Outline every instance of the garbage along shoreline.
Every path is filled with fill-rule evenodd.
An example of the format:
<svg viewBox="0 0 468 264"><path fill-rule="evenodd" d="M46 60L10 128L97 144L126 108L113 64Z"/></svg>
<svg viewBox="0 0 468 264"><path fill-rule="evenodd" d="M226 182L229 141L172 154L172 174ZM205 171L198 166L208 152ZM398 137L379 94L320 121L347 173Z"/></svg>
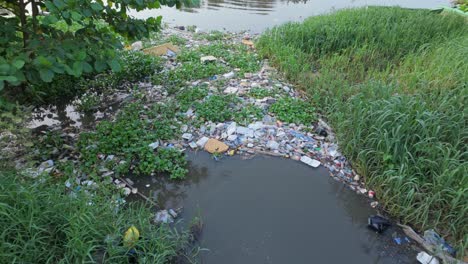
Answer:
<svg viewBox="0 0 468 264"><path fill-rule="evenodd" d="M253 118L252 122L242 124L232 120L221 122L206 121L200 124L195 122L180 124L181 136L175 140L158 140L147 146L153 149L172 148L182 150L206 151L213 154L213 159L228 158L234 154L249 157L256 155L269 155L290 159L310 167L311 171L321 165L328 169L330 177L342 183L355 192L368 198L369 205L385 214L384 208L378 201L379 194L367 187L362 176L353 169L352 165L341 152L333 130L323 117L318 116L314 121L306 124L284 122L270 111L271 106L283 98L290 98L303 101L308 99L291 84L284 80L276 69L269 66L268 61L260 60L260 71L240 74L236 69L208 78L187 82L187 87L207 86L208 92L205 100L216 94L220 94L233 96L239 109L253 106L262 110L262 116ZM428 241L428 236L421 237L408 226L403 226L406 235L420 244L429 253L418 255L418 260L422 263L439 263L426 256L434 255L448 263L455 260L445 253L450 247L443 239ZM148 50L149 56L159 56L163 61L164 71L171 71L181 66L174 59L181 50L170 42ZM148 82L139 82L138 87L140 92L153 103L174 100L174 96L168 93L163 84L158 85ZM185 27L163 28L162 35L167 37L175 35L188 40L183 49L191 49L204 45L208 45L214 42L203 38L194 38L194 32L188 31ZM248 46L251 52L255 52L254 41L255 37L245 33L226 33L228 42ZM102 172L112 178L113 184L122 189L125 195L141 195L128 179L114 178L112 172ZM170 208L160 208L155 217L155 223L172 223L178 214L177 210ZM87 178L82 180L78 178L68 182L70 189L74 185L88 186L96 184ZM51 173L54 169L54 161L47 161L37 168L38 173L46 172ZM187 111L182 113L186 120L197 120L197 110L190 106ZM264 96L254 97L248 96L253 89L262 89L269 92ZM201 58L203 64L220 59L212 55L207 54ZM131 49L145 51L140 41L132 44ZM119 162L119 158L112 155L99 157L104 160L110 159ZM222 87L215 87L214 82L223 81ZM76 140L79 131L75 131L72 141ZM131 100L124 96L120 100ZM146 196L142 199L152 202ZM115 114L113 109L108 111ZM210 34L197 32L197 34ZM274 95L281 92L280 96ZM437 237L432 232L432 237Z"/></svg>

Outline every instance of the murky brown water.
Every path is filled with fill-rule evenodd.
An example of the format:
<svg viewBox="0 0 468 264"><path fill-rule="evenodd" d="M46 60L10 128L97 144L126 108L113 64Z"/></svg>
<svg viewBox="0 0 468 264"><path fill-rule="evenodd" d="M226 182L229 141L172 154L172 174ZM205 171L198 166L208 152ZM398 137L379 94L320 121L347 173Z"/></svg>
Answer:
<svg viewBox="0 0 468 264"><path fill-rule="evenodd" d="M369 201L364 197L356 194L343 184L335 181L328 176L328 171L322 167L315 169L299 162L286 159L260 156L249 160L244 160L238 156L226 158L215 162L208 153L199 153L188 153L190 168L188 179L180 183L169 182L162 177L141 177L133 179L139 190L149 197L153 197L168 208L184 207L182 217L187 224L194 217L199 215L203 220L204 226L199 245L209 251L201 251L200 262L205 263L341 263L415 263L416 252L412 250L410 245L396 245L391 236L400 235L398 228L390 228L382 234L377 234L366 227L368 216L377 212L369 206Z"/></svg>
<svg viewBox="0 0 468 264"><path fill-rule="evenodd" d="M436 8L443 5L449 5L451 1L445 0L200 0L200 6L196 8L184 8L180 10L173 8L164 7L157 10L146 10L139 12L133 12L132 15L141 18L153 17L163 15L163 22L175 25L195 25L205 30L221 30L225 29L231 31L250 30L256 33L261 32L267 28L290 21L300 21L307 17L327 13L337 9L375 5L382 6L400 6L410 8Z"/></svg>

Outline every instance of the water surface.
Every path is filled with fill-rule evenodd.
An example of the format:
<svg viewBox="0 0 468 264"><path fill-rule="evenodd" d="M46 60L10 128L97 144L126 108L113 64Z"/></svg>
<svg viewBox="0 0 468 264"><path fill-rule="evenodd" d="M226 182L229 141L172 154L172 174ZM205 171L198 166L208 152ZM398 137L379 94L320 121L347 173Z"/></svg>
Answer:
<svg viewBox="0 0 468 264"><path fill-rule="evenodd" d="M188 180L181 183L168 182L160 177L136 177L135 182L139 190L148 196L154 198L167 208L184 207L182 217L186 223L196 216L201 216L204 225L200 241L200 246L210 250L201 252L201 263L227 264L242 263L414 263L416 252L411 249L410 245L396 245L391 236L400 236L400 231L395 228L388 229L382 236L366 228L368 216L377 212L369 206L368 199L355 193L343 184L332 179L325 168L321 167L315 169L299 162L286 159L260 156L245 161L239 156L225 158L220 161L214 161L208 153L189 153L190 169Z"/></svg>
<svg viewBox="0 0 468 264"><path fill-rule="evenodd" d="M164 7L156 10L146 10L139 12L133 12L132 15L141 18L155 17L162 15L163 21L172 25L195 25L204 30L226 30L233 31L250 30L255 33L261 32L267 28L290 21L300 21L307 17L331 12L338 9L353 7L358 7L375 5L382 6L399 6L409 8L436 8L445 5L449 5L451 1L445 0L210 0L200 0L200 6L196 8L184 8L180 10L173 8Z"/></svg>

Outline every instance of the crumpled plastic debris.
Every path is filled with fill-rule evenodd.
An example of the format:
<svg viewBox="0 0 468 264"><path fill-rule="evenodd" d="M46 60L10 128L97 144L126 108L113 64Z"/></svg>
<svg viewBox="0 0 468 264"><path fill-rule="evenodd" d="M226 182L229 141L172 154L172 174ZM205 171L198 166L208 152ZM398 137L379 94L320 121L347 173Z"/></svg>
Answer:
<svg viewBox="0 0 468 264"><path fill-rule="evenodd" d="M423 237L426 242L434 246L443 250L453 256L455 256L456 252L456 250L450 245L436 232L432 229L428 230L426 230Z"/></svg>
<svg viewBox="0 0 468 264"><path fill-rule="evenodd" d="M176 211L172 209L167 209L169 210L161 210L156 213L155 218L155 222L158 223L173 223L175 218L177 218L178 215Z"/></svg>
<svg viewBox="0 0 468 264"><path fill-rule="evenodd" d="M423 251L419 253L418 252L416 259L422 264L439 264L439 263L438 259L430 255Z"/></svg>
<svg viewBox="0 0 468 264"><path fill-rule="evenodd" d="M379 233L381 233L387 229L391 224L389 220L381 216L371 215L368 219L368 227L378 232Z"/></svg>
<svg viewBox="0 0 468 264"><path fill-rule="evenodd" d="M138 241L140 237L140 235L139 231L136 227L132 225L131 227L127 229L128 230L124 233L123 242L124 246L128 248L133 248Z"/></svg>

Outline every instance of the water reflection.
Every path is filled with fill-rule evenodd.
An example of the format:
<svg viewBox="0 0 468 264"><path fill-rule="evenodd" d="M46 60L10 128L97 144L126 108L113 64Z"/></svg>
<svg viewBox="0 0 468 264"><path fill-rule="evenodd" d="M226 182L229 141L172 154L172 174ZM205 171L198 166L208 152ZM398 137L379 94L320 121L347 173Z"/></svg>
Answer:
<svg viewBox="0 0 468 264"><path fill-rule="evenodd" d="M157 10L144 10L140 12L130 12L133 16L144 19L151 17L162 16L165 23L177 25L195 25L200 28L206 30L221 30L225 29L231 31L249 30L255 33L259 33L272 26L291 21L300 21L307 17L327 13L337 9L375 5L380 6L400 6L410 8L432 8L450 4L450 0L427 0L423 1L419 0L329 0L325 1L315 0L200 0L199 7L185 7L179 10L172 8L165 7Z"/></svg>
<svg viewBox="0 0 468 264"><path fill-rule="evenodd" d="M243 10L250 13L254 14L263 15L268 15L270 11L274 10L277 3L296 4L300 3L304 4L308 2L308 0L277 0L279 1L271 0L201 0L198 6L184 7L181 8L181 11L193 13L197 13L203 9L212 10L220 10L224 9Z"/></svg>

